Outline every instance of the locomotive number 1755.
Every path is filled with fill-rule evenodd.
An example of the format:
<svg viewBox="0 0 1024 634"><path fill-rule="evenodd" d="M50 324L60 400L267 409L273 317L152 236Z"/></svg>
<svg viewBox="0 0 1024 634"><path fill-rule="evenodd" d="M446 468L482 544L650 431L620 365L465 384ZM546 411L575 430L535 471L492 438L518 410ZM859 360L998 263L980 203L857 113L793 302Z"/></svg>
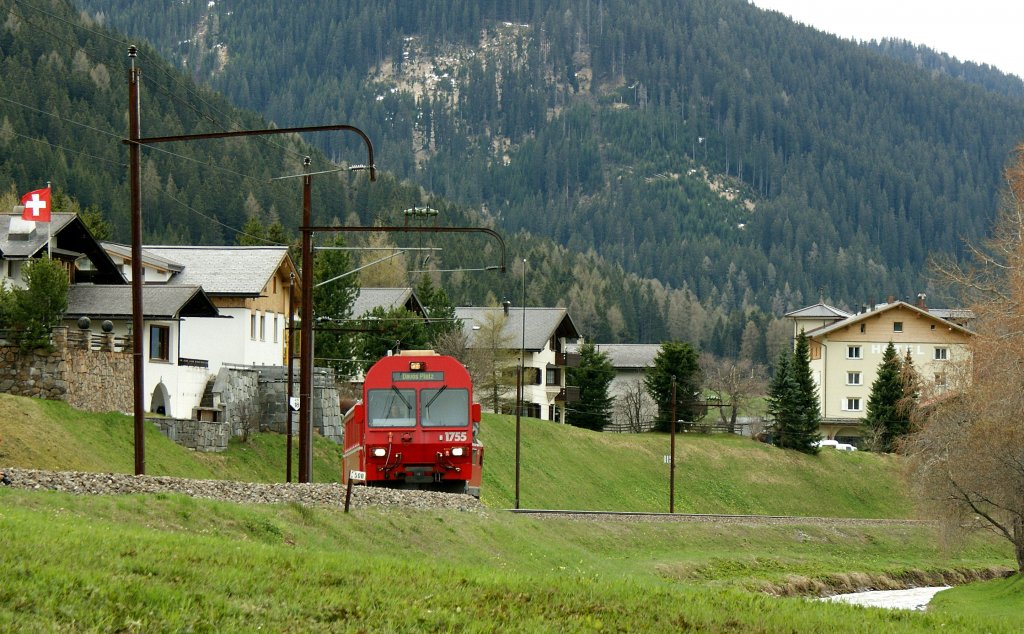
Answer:
<svg viewBox="0 0 1024 634"><path fill-rule="evenodd" d="M445 442L463 442L467 440L467 431L444 431L443 436L439 436L439 440L443 440Z"/></svg>

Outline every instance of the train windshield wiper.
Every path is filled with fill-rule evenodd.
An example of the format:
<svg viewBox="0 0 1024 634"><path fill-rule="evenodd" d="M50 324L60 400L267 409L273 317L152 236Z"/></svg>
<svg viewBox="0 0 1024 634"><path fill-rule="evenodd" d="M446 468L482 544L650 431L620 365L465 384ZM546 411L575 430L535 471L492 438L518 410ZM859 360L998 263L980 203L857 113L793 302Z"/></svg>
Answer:
<svg viewBox="0 0 1024 634"><path fill-rule="evenodd" d="M428 401L424 407L425 410L429 410L429 408L432 404L441 394L441 393L447 389L447 385L443 385L432 398Z"/></svg>

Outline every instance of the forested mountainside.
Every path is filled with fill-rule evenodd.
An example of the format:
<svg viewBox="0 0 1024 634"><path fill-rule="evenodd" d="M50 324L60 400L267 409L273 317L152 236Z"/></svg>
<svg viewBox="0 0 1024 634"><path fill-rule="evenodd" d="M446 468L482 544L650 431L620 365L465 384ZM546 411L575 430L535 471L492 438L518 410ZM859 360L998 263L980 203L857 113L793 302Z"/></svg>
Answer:
<svg viewBox="0 0 1024 634"><path fill-rule="evenodd" d="M576 251L592 248L632 273L693 291L706 305L732 310L756 307L776 314L822 296L844 307L893 294L908 297L926 288L922 273L931 252L962 253L963 240L983 236L996 208L1004 164L1014 144L1024 139L1024 98L979 78L936 72L921 63L824 34L738 0L451 0L441 3L338 0L246 3L235 0L166 0L158 5L120 0L77 0L89 16L148 39L196 78L281 125L327 121L351 122L364 127L379 144L381 164L445 197L485 210L498 226L549 236ZM326 139L322 148L335 159L346 153Z"/></svg>
<svg viewBox="0 0 1024 634"><path fill-rule="evenodd" d="M1024 79L1004 73L987 64L979 64L972 62L962 62L947 54L936 51L926 46L913 44L904 40L887 38L879 42L873 41L864 43L864 45L875 49L886 55L925 69L935 74L944 75L983 87L991 91L1015 97L1024 97Z"/></svg>
<svg viewBox="0 0 1024 634"><path fill-rule="evenodd" d="M128 150L121 140L127 136L127 37L79 14L70 4L0 0L0 150L0 199L8 211L20 194L52 181L58 210L81 209L101 216L109 226L109 239L129 241ZM785 341L785 325L761 312L704 308L690 292L630 274L590 250L577 254L542 237L505 232L507 273L473 270L438 273L436 269L481 269L502 264L500 245L487 237L440 234L394 237L385 243L416 247L438 247L443 251L408 256L407 269L427 268L456 304L474 304L509 300L522 303L523 259L528 261L527 305L568 305L580 332L599 341L660 341L671 337L690 341L721 354L744 354L765 363L771 355L768 343ZM300 173L303 156L311 154L313 171L336 168L299 138L276 136L260 140L244 139L172 144L144 149L142 188L145 243L154 244L210 244L261 243L241 229L282 223L275 237L294 242L301 211L301 182L297 179L270 181L276 177ZM487 225L478 211L425 193L421 187L382 171L376 183L369 183L364 172L341 172L314 177L312 208L314 224L405 224L401 211L415 205L435 207L441 214L428 222L464 227ZM136 62L141 69L142 135L154 136L269 127L265 119L230 105L221 95L198 86L142 44ZM365 147L349 138L350 145L336 150L344 163L365 163ZM416 285L420 274L407 272L405 278L387 282ZM316 244L327 244L334 236L317 235ZM358 236L349 235L349 244L359 243Z"/></svg>

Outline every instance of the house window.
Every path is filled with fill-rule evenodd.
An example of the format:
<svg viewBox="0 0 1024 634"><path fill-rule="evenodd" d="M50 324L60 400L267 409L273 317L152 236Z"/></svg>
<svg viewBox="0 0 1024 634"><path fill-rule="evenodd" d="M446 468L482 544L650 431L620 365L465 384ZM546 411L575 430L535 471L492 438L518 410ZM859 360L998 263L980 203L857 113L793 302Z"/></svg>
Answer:
<svg viewBox="0 0 1024 634"><path fill-rule="evenodd" d="M259 318L259 337L260 341L265 341L265 335L266 315L261 314Z"/></svg>
<svg viewBox="0 0 1024 634"><path fill-rule="evenodd" d="M934 376L934 384L938 387L945 387L947 384L946 374L942 373L936 373Z"/></svg>
<svg viewBox="0 0 1024 634"><path fill-rule="evenodd" d="M169 362L171 357L169 353L170 345L170 331L169 326L159 325L150 325L150 360Z"/></svg>
<svg viewBox="0 0 1024 634"><path fill-rule="evenodd" d="M894 322L893 325L893 331L899 333L903 332L903 322Z"/></svg>
<svg viewBox="0 0 1024 634"><path fill-rule="evenodd" d="M273 342L278 343L279 318L277 314L274 314L273 323Z"/></svg>
<svg viewBox="0 0 1024 634"><path fill-rule="evenodd" d="M948 347L936 347L934 350L934 360L948 360Z"/></svg>
<svg viewBox="0 0 1024 634"><path fill-rule="evenodd" d="M847 359L858 359L862 358L862 353L861 346L857 345L851 345L847 347Z"/></svg>
<svg viewBox="0 0 1024 634"><path fill-rule="evenodd" d="M847 385L852 385L857 386L862 385L862 372L847 372Z"/></svg>
<svg viewBox="0 0 1024 634"><path fill-rule="evenodd" d="M560 385L560 370L557 368L548 368L546 371L546 385Z"/></svg>
<svg viewBox="0 0 1024 634"><path fill-rule="evenodd" d="M846 411L861 411L861 398L849 397L844 400L844 405L843 409Z"/></svg>
<svg viewBox="0 0 1024 634"><path fill-rule="evenodd" d="M256 339L257 317L255 313L252 313L250 321L250 337L253 341Z"/></svg>
<svg viewBox="0 0 1024 634"><path fill-rule="evenodd" d="M860 333L865 333L866 331L866 324L862 323L860 325Z"/></svg>

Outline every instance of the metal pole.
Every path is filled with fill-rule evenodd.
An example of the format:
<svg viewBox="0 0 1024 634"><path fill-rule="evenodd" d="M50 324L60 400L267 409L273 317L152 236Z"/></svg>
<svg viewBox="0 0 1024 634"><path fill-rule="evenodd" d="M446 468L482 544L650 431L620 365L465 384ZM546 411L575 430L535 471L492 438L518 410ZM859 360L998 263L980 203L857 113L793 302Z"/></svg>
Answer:
<svg viewBox="0 0 1024 634"><path fill-rule="evenodd" d="M312 333L313 253L311 244L312 233L309 229L311 221L311 198L312 176L307 173L303 178L303 206L301 247L302 251L302 278L300 376L299 482L307 483L312 481L312 437L311 414L312 372ZM304 157L304 168L308 173L310 162L309 157Z"/></svg>
<svg viewBox="0 0 1024 634"><path fill-rule="evenodd" d="M143 301L142 296L144 276L142 261L141 167L139 143L130 143L130 176L131 236L132 305L133 315L132 323L133 375L134 463L136 475L145 475L144 408L144 348ZM136 142L140 137L140 97L139 93L140 71L135 67L136 47L131 45L128 50L130 65L128 76L129 102L129 139Z"/></svg>
<svg viewBox="0 0 1024 634"><path fill-rule="evenodd" d="M288 359L287 365L288 369L286 420L286 482L290 483L292 479L293 433L293 412L292 408L293 388L294 340L295 336L294 321L294 273L291 273L289 281L289 308L288 341L287 351Z"/></svg>
<svg viewBox="0 0 1024 634"><path fill-rule="evenodd" d="M669 512L674 513L675 488L674 483L675 477L675 446L676 424L676 377L672 375L672 408L671 406L670 438L670 506Z"/></svg>
<svg viewBox="0 0 1024 634"><path fill-rule="evenodd" d="M517 369L516 402L516 435L515 458L515 490L514 509L520 509L520 476L521 456L520 452L521 444L521 413L523 405L525 386L525 337L526 293L526 269L527 261L524 257L523 262L522 329L521 338L520 363Z"/></svg>

